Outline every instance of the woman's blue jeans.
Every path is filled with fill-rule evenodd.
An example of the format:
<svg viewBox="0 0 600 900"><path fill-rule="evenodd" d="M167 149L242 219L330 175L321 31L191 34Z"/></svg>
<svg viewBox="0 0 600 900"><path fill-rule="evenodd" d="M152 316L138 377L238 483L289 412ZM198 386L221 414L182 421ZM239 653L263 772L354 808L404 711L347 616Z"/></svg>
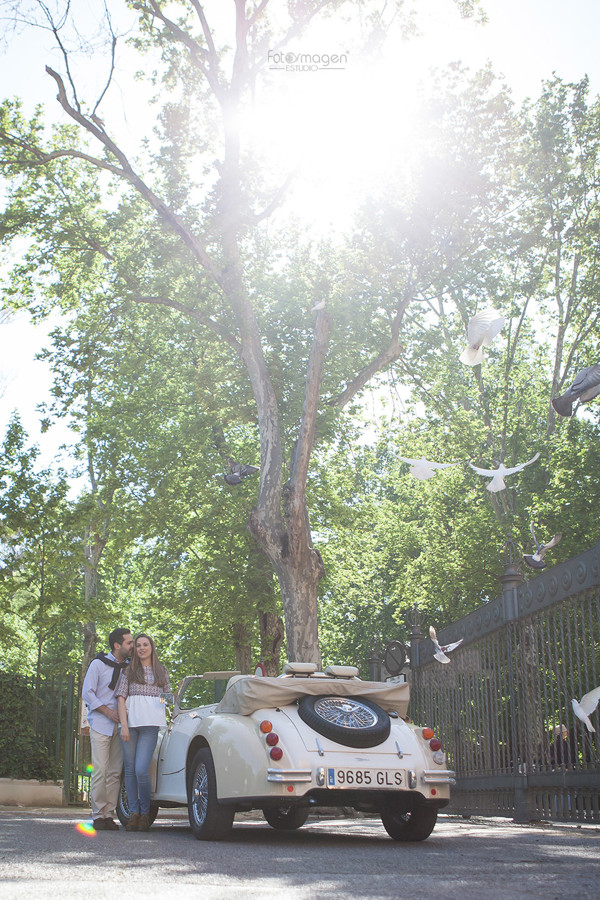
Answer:
<svg viewBox="0 0 600 900"><path fill-rule="evenodd" d="M150 765L157 741L159 726L129 727L130 740L126 742L121 740L123 751L125 784L130 812L134 813L149 814L151 789L149 770Z"/></svg>

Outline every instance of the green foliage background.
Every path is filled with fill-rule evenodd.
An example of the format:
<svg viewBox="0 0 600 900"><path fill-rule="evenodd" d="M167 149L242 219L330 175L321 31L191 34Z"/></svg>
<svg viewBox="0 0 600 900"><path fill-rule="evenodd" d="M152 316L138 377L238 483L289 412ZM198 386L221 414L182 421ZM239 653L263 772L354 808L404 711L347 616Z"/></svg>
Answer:
<svg viewBox="0 0 600 900"><path fill-rule="evenodd" d="M35 695L33 689L25 684L13 673L0 672L0 695L2 699L0 706L0 778L33 779L44 781L58 779L59 773L55 761L41 740L37 738L33 726L33 713L35 705Z"/></svg>

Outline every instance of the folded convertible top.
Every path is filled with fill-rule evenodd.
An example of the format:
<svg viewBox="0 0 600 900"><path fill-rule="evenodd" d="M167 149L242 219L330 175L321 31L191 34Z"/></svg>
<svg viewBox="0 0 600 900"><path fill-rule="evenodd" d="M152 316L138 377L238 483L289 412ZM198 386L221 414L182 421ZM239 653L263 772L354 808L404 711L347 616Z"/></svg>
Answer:
<svg viewBox="0 0 600 900"><path fill-rule="evenodd" d="M287 677L280 678L245 676L236 676L229 681L224 697L216 707L216 713L235 713L247 716L260 709L286 706L305 695L320 696L362 697L373 701L387 711L395 711L404 718L407 713L410 690L408 683L387 683L364 681L357 678L351 680L321 677L309 677L305 678Z"/></svg>

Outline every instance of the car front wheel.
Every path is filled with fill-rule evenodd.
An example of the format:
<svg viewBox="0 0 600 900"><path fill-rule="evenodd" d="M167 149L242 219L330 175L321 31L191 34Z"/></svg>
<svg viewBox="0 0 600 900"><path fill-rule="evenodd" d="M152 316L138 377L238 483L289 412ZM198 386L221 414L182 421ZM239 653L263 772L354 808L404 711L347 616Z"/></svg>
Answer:
<svg viewBox="0 0 600 900"><path fill-rule="evenodd" d="M197 840L218 841L227 838L231 831L234 815L234 807L219 803L217 798L216 777L213 759L210 749L205 747L201 749L195 754L190 771L188 783L188 811L190 824L193 835Z"/></svg>
<svg viewBox="0 0 600 900"><path fill-rule="evenodd" d="M268 807L263 809L263 813L266 820L271 827L278 830L296 830L306 823L309 813L308 808L302 807Z"/></svg>
<svg viewBox="0 0 600 900"><path fill-rule="evenodd" d="M416 806L411 809L405 810L391 807L381 812L382 823L390 837L397 841L408 842L422 841L429 837L435 826L437 818L437 809L433 807Z"/></svg>

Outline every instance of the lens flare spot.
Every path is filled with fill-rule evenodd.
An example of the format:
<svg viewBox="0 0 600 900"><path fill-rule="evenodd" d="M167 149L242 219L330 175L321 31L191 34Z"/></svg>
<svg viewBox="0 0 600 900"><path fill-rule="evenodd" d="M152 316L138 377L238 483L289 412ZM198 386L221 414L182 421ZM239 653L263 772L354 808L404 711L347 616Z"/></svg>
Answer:
<svg viewBox="0 0 600 900"><path fill-rule="evenodd" d="M95 828L93 826L92 822L88 821L82 822L76 824L75 828L77 832L83 835L90 837L96 836L97 833Z"/></svg>
<svg viewBox="0 0 600 900"><path fill-rule="evenodd" d="M87 765L86 770L87 774L91 774L93 770L93 766L94 765L91 764Z"/></svg>

